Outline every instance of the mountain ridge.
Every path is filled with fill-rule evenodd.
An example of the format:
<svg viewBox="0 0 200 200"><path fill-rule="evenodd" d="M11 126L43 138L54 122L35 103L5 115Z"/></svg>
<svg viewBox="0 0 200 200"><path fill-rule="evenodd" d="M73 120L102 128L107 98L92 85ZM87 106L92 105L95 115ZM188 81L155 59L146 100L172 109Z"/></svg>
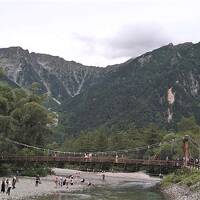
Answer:
<svg viewBox="0 0 200 200"><path fill-rule="evenodd" d="M37 82L40 83L42 92L46 92L50 95L61 100L65 98L73 97L79 94L84 87L84 85L88 85L92 84L93 79L97 78L99 73L102 71L99 67L85 66L74 61L67 61L62 58L57 56L53 56L46 54L29 53L29 51L25 50L20 47L11 47L9 48L4 48L0 49L0 67L2 67L6 74L8 78L20 86L26 87L30 87L33 82ZM54 83L50 80L53 79Z"/></svg>
<svg viewBox="0 0 200 200"><path fill-rule="evenodd" d="M92 88L87 94L82 94L74 99L72 103L67 105L66 113L76 113L76 117L68 124L78 124L73 126L84 130L101 126L107 126L111 127L121 123L126 125L133 123L139 126L145 126L152 123L162 126L175 128L176 124L182 117L186 116L195 115L198 120L199 118L199 101L200 47L200 43L195 44L189 43L185 43L181 45L175 45L170 44L140 56L127 63L122 64L118 69L103 81L96 88ZM170 104L170 95L174 95L175 101ZM78 104L78 102L82 102L82 106L79 106L77 110L74 104ZM95 101L90 100L95 98Z"/></svg>
<svg viewBox="0 0 200 200"><path fill-rule="evenodd" d="M150 123L154 123L161 127L172 128L176 128L176 124L183 117L194 115L199 123L200 119L200 106L199 102L200 98L199 92L200 86L200 43L185 43L176 45L169 44L144 54L136 58L130 59L124 63L102 68L87 66L71 61L66 61L62 58L44 54L30 53L27 51L19 49L13 54L14 49L4 51L0 48L0 67L3 67L6 72L7 77L16 82L19 86L28 87L34 82L38 82L42 85L41 90L54 98L58 105L57 111L62 115L61 123L64 125L64 132L77 134L85 130L91 130L100 127L107 127L111 129L122 129L130 124L134 124L137 126L145 126Z"/></svg>

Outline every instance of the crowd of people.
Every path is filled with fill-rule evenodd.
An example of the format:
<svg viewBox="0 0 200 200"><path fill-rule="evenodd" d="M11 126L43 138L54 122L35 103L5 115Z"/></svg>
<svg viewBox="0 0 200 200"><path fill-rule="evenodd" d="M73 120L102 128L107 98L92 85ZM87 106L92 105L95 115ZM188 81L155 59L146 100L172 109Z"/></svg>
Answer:
<svg viewBox="0 0 200 200"><path fill-rule="evenodd" d="M4 177L1 183L1 193L7 193L5 194L10 195L11 189L15 189L16 187L17 178L15 176L12 178L12 182L11 180L7 178L6 180Z"/></svg>
<svg viewBox="0 0 200 200"><path fill-rule="evenodd" d="M71 186L74 185L76 183L81 182L79 183L84 183L86 182L85 178L81 178L80 175L75 174L76 181L74 180L74 176L72 175L62 177L64 176L55 176L55 180L54 180L56 187L56 188L60 187L64 187L63 186L67 188L69 188L70 184ZM87 185L90 186L93 184L89 181L87 181Z"/></svg>
<svg viewBox="0 0 200 200"><path fill-rule="evenodd" d="M54 180L52 179L53 182L54 181L56 189L57 188L69 188L69 187L74 185L75 184L85 184L88 186L95 186L90 181L84 178L80 177L80 174L77 174L77 173L73 175L63 176L56 176L55 175ZM1 182L1 193L5 194L10 196L11 192L11 190L16 188L16 184L19 180L19 179L15 177L17 176L13 176L13 178L3 178ZM39 187L39 184L42 184L41 180L38 174L35 178L35 187ZM103 175L102 178L102 180L105 180L105 175Z"/></svg>

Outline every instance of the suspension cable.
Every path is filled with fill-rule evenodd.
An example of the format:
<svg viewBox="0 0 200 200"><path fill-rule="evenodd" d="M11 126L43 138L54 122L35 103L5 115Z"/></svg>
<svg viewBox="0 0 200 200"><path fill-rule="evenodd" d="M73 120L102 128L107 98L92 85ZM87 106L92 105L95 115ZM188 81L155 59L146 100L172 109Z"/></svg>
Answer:
<svg viewBox="0 0 200 200"><path fill-rule="evenodd" d="M161 145L173 143L176 141L178 141L182 138L177 138L169 141L165 141L162 143L156 143L149 145L142 146L131 149L118 150L112 151L107 151L101 152L103 151L92 152L90 153L99 154L110 154L121 153L136 152L148 149L157 148L155 147L160 147ZM50 152L53 153L67 154L71 154L73 153L81 155L85 153L81 152L74 152L68 151L68 152L56 150L48 149L40 147L30 145L23 143L7 138L5 138L6 141L11 143L14 144L28 148L33 149L44 151Z"/></svg>

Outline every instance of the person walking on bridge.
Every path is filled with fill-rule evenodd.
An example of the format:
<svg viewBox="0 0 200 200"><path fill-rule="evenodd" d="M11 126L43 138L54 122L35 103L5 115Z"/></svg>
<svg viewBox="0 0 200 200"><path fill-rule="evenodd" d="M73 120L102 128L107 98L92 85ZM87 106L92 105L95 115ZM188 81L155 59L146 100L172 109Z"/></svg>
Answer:
<svg viewBox="0 0 200 200"><path fill-rule="evenodd" d="M115 159L115 163L118 163L118 154L116 153Z"/></svg>

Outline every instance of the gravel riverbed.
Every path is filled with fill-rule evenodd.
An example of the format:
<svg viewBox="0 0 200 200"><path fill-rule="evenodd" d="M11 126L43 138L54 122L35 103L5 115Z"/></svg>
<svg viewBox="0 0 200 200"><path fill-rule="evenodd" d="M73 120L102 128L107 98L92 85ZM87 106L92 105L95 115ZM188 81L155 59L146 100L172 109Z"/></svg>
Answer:
<svg viewBox="0 0 200 200"><path fill-rule="evenodd" d="M61 169L55 168L53 170L57 176L66 176L73 175L74 179L74 185L69 185L68 189L66 186L60 187L56 187L55 180L55 176L49 176L41 178L41 184L37 187L35 187L35 178L25 177L19 177L19 181L16 185L16 188L11 190L11 194L9 197L5 194L0 193L0 200L26 200L38 196L42 196L51 194L59 192L70 192L79 190L83 190L89 187L91 188L101 185L110 185L108 184L116 185L121 182L128 181L133 181L143 183L149 186L154 186L155 184L160 182L160 179L158 178L151 177L142 172L130 173L113 173L105 172L105 180L102 179L102 173L85 172L73 170L65 169ZM81 183L81 178L85 178L85 183ZM87 186L90 181L91 185Z"/></svg>

